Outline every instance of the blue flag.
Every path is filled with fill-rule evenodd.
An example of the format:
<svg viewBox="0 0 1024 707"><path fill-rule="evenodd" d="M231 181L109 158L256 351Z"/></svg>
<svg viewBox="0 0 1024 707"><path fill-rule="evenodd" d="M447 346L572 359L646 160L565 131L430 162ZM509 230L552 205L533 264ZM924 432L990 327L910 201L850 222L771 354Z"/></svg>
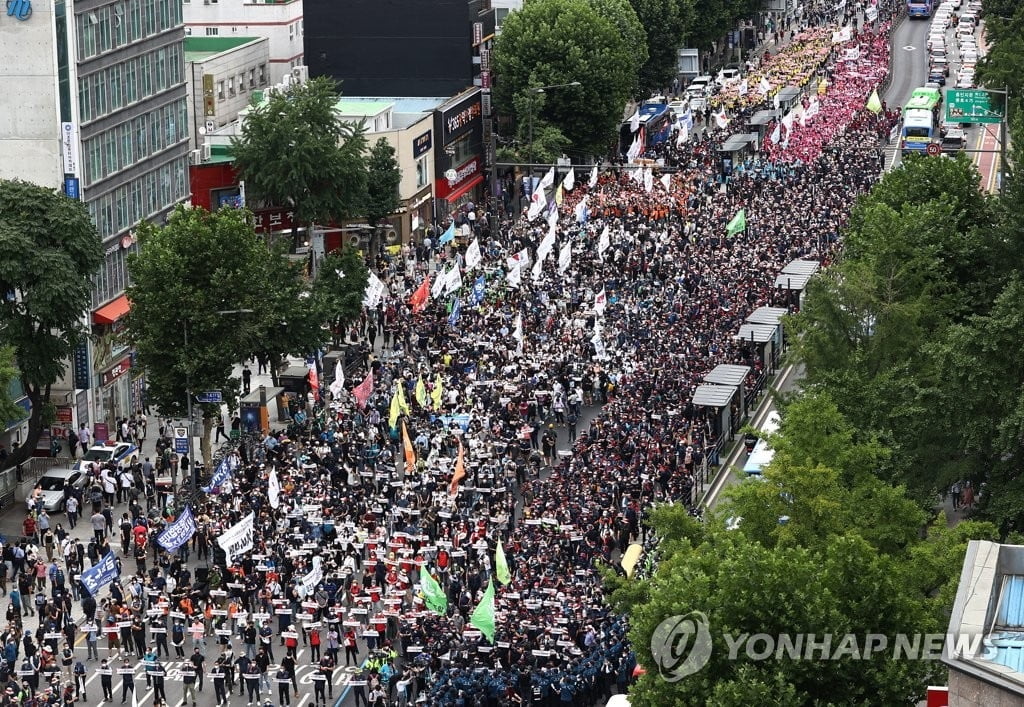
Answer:
<svg viewBox="0 0 1024 707"><path fill-rule="evenodd" d="M108 552L97 564L82 571L80 580L82 584L92 597L97 598L101 590L120 575L116 558L112 551Z"/></svg>
<svg viewBox="0 0 1024 707"><path fill-rule="evenodd" d="M440 237L439 240L439 245L444 245L453 241L455 237L455 226L454 221Z"/></svg>
<svg viewBox="0 0 1024 707"><path fill-rule="evenodd" d="M486 280L484 275L480 275L476 280L473 286L471 295L470 295L473 305L479 305L484 300L485 296Z"/></svg>
<svg viewBox="0 0 1024 707"><path fill-rule="evenodd" d="M448 321L449 326L454 327L457 325L461 315L461 299L456 298L449 316Z"/></svg>
<svg viewBox="0 0 1024 707"><path fill-rule="evenodd" d="M190 507L186 506L177 519L159 534L156 542L168 552L173 552L189 541L197 530L197 526Z"/></svg>
<svg viewBox="0 0 1024 707"><path fill-rule="evenodd" d="M225 457L217 466L208 486L202 488L203 492L208 494L212 493L231 477L231 472L234 466L229 462L229 458Z"/></svg>

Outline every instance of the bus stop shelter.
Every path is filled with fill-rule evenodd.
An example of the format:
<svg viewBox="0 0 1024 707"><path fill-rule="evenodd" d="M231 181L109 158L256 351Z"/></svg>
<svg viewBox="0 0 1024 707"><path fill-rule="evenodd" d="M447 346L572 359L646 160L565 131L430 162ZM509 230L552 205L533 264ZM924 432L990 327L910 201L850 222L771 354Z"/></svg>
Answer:
<svg viewBox="0 0 1024 707"><path fill-rule="evenodd" d="M770 325L744 323L740 328L736 340L756 353L765 371L773 372L777 366L778 352L774 348L776 328Z"/></svg>
<svg viewBox="0 0 1024 707"><path fill-rule="evenodd" d="M690 402L696 407L710 408L713 412L710 417L712 433L717 443L725 438L732 439L734 435L734 426L738 430L738 421L734 422L732 412L732 403L737 394L737 390L731 387L711 384L702 384L697 387Z"/></svg>
<svg viewBox="0 0 1024 707"><path fill-rule="evenodd" d="M779 108L782 114L789 112L800 98L803 92L801 88L794 86L788 86L783 88L777 93Z"/></svg>
<svg viewBox="0 0 1024 707"><path fill-rule="evenodd" d="M799 273L787 273L783 272L778 275L775 282L775 287L782 292L785 301L788 306L794 307L798 307L802 306L803 293L812 275Z"/></svg>
<svg viewBox="0 0 1024 707"><path fill-rule="evenodd" d="M780 118L779 112L772 110L759 110L750 119L747 124L752 133L758 134L758 145L763 144L766 137L766 133L769 125L774 121Z"/></svg>
<svg viewBox="0 0 1024 707"><path fill-rule="evenodd" d="M724 176L730 176L738 165L742 164L748 156L752 154L756 144L757 134L733 134L717 149L721 171Z"/></svg>
<svg viewBox="0 0 1024 707"><path fill-rule="evenodd" d="M820 270L820 264L817 260L795 259L783 268L781 272L785 274L801 274L812 275Z"/></svg>
<svg viewBox="0 0 1024 707"><path fill-rule="evenodd" d="M774 330L774 337L773 348L776 359L776 367L777 365L777 360L785 346L785 333L782 323L782 318L790 313L786 308L762 306L752 312L746 319L746 323L756 325L762 325L771 326Z"/></svg>

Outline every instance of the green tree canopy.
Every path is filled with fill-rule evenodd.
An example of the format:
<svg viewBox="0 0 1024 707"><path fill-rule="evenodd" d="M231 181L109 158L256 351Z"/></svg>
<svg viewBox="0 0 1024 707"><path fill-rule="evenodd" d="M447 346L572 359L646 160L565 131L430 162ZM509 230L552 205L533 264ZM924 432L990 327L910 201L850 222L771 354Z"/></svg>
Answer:
<svg viewBox="0 0 1024 707"><path fill-rule="evenodd" d="M32 405L28 435L18 451L9 461L13 464L26 459L35 448L47 419L45 413L50 407L50 388L62 377L75 347L85 334L83 316L91 302L91 278L103 262L102 244L83 202L70 199L53 190L18 180L0 182L0 345L14 348L17 368L26 394Z"/></svg>
<svg viewBox="0 0 1024 707"><path fill-rule="evenodd" d="M398 209L400 203L399 196L399 189L401 181L401 174L395 150L385 138L380 138L372 147L369 154L368 165L367 196L365 214L370 225L377 225Z"/></svg>
<svg viewBox="0 0 1024 707"><path fill-rule="evenodd" d="M346 245L343 249L329 252L322 262L313 287L314 297L322 308L330 325L336 343L342 338L346 327L356 320L362 311L362 304L368 281L369 273L363 260L355 250Z"/></svg>
<svg viewBox="0 0 1024 707"><path fill-rule="evenodd" d="M678 50L683 46L687 31L694 22L694 13L693 0L631 0L632 5L645 31L647 47L649 56L640 69L638 79L640 95L644 96L669 86L678 72Z"/></svg>
<svg viewBox="0 0 1024 707"><path fill-rule="evenodd" d="M222 390L226 400L233 400L239 392L239 381L232 377L233 366L258 351L265 351L266 343L259 340L266 332L266 322L280 317L272 308L290 283L268 278L268 264L275 255L254 231L251 216L247 210L223 208L215 212L179 207L162 228L146 222L138 228L140 251L129 258L129 269L133 282L127 293L133 305L126 321L126 336L137 352L139 363L146 369L149 400L166 415L185 417L187 401L186 382L191 380L191 391ZM202 405L202 411L206 427L203 437L203 458L210 460L209 435L219 411L219 405ZM221 315L217 312L252 310L247 313Z"/></svg>
<svg viewBox="0 0 1024 707"><path fill-rule="evenodd" d="M550 90L537 117L561 130L574 149L586 154L604 154L613 140L626 103L634 87L639 66L637 49L629 45L620 25L610 19L589 0L533 0L518 11L509 15L495 44L494 65L498 78L493 91L500 111L507 115L513 112L515 96L527 94L534 87L563 84L579 81L581 86Z"/></svg>
<svg viewBox="0 0 1024 707"><path fill-rule="evenodd" d="M24 418L24 409L14 403L8 393L11 383L18 379L18 372L15 363L15 349L10 346L1 346L0 351L0 423L10 422Z"/></svg>
<svg viewBox="0 0 1024 707"><path fill-rule="evenodd" d="M363 128L340 119L336 111L336 105L340 97L332 80L318 77L303 84L294 84L282 92L273 92L261 103L252 106L243 123L240 138L232 138L232 149L239 178L245 181L247 194L252 201L267 206L292 206L296 215L293 230L293 247L297 245L297 224L327 223L357 216L363 212L367 187L366 153L367 145Z"/></svg>

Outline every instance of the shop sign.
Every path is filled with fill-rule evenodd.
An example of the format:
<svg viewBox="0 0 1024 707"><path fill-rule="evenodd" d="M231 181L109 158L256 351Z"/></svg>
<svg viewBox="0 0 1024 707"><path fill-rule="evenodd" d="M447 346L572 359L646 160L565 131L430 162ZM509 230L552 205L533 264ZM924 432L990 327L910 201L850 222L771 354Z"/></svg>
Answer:
<svg viewBox="0 0 1024 707"><path fill-rule="evenodd" d="M466 184L474 179L481 171L480 157L473 157L472 159L454 170L449 170L452 174L442 180L438 180L436 185L437 197L444 198L450 194L459 190ZM451 175L452 179L446 178Z"/></svg>
<svg viewBox="0 0 1024 707"><path fill-rule="evenodd" d="M267 209L259 210L254 212L254 224L256 232L260 232L291 231L294 212L289 209L280 208L278 209Z"/></svg>
<svg viewBox="0 0 1024 707"><path fill-rule="evenodd" d="M430 151L432 147L432 132L428 130L428 131L417 137L413 142L413 157L416 159Z"/></svg>
<svg viewBox="0 0 1024 707"><path fill-rule="evenodd" d="M443 144L448 145L456 138L471 131L480 120L482 113L480 91L474 91L472 95L455 106L446 110L442 114Z"/></svg>
<svg viewBox="0 0 1024 707"><path fill-rule="evenodd" d="M73 355L73 369L74 387L79 390L89 389L90 385L90 376L88 350L88 343L83 341L76 346Z"/></svg>
<svg viewBox="0 0 1024 707"><path fill-rule="evenodd" d="M129 371L131 367L131 356L126 356L115 365L103 373L101 377L101 386L103 387L111 385L115 381Z"/></svg>
<svg viewBox="0 0 1024 707"><path fill-rule="evenodd" d="M73 422L73 411L71 406L65 406L56 406L55 411L55 418L57 422L65 423L69 423Z"/></svg>

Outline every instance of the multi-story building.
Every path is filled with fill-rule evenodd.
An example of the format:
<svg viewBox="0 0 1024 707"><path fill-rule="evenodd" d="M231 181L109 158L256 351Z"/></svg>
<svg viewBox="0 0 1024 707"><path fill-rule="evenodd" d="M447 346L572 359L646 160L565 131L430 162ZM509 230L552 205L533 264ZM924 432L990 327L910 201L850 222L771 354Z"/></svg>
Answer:
<svg viewBox="0 0 1024 707"><path fill-rule="evenodd" d="M304 33L303 0L183 0L184 16L187 34L196 37L266 37L269 41L269 83L278 84L294 67L304 65Z"/></svg>
<svg viewBox="0 0 1024 707"><path fill-rule="evenodd" d="M204 142L203 137L228 124L237 120L239 112L249 104L253 94L269 85L269 40L264 37L248 37L190 36L185 41L186 80L189 98L188 107L193 151L200 149ZM198 161L193 154L193 163Z"/></svg>
<svg viewBox="0 0 1024 707"><path fill-rule="evenodd" d="M0 177L20 178L64 190L69 197L84 199L105 247L105 262L95 277L90 320L94 327L90 347L76 355L74 389L88 392L86 405L76 404L79 422L112 423L115 416L127 414L141 405L142 380L130 366L130 353L117 340L118 321L129 307L123 293L128 280L125 256L136 247L131 230L142 220L162 220L176 204L188 200L188 128L183 55L184 28L180 3L170 0L80 0L71 6L64 0L11 0L0 20L0 84L12 99L0 116Z"/></svg>

